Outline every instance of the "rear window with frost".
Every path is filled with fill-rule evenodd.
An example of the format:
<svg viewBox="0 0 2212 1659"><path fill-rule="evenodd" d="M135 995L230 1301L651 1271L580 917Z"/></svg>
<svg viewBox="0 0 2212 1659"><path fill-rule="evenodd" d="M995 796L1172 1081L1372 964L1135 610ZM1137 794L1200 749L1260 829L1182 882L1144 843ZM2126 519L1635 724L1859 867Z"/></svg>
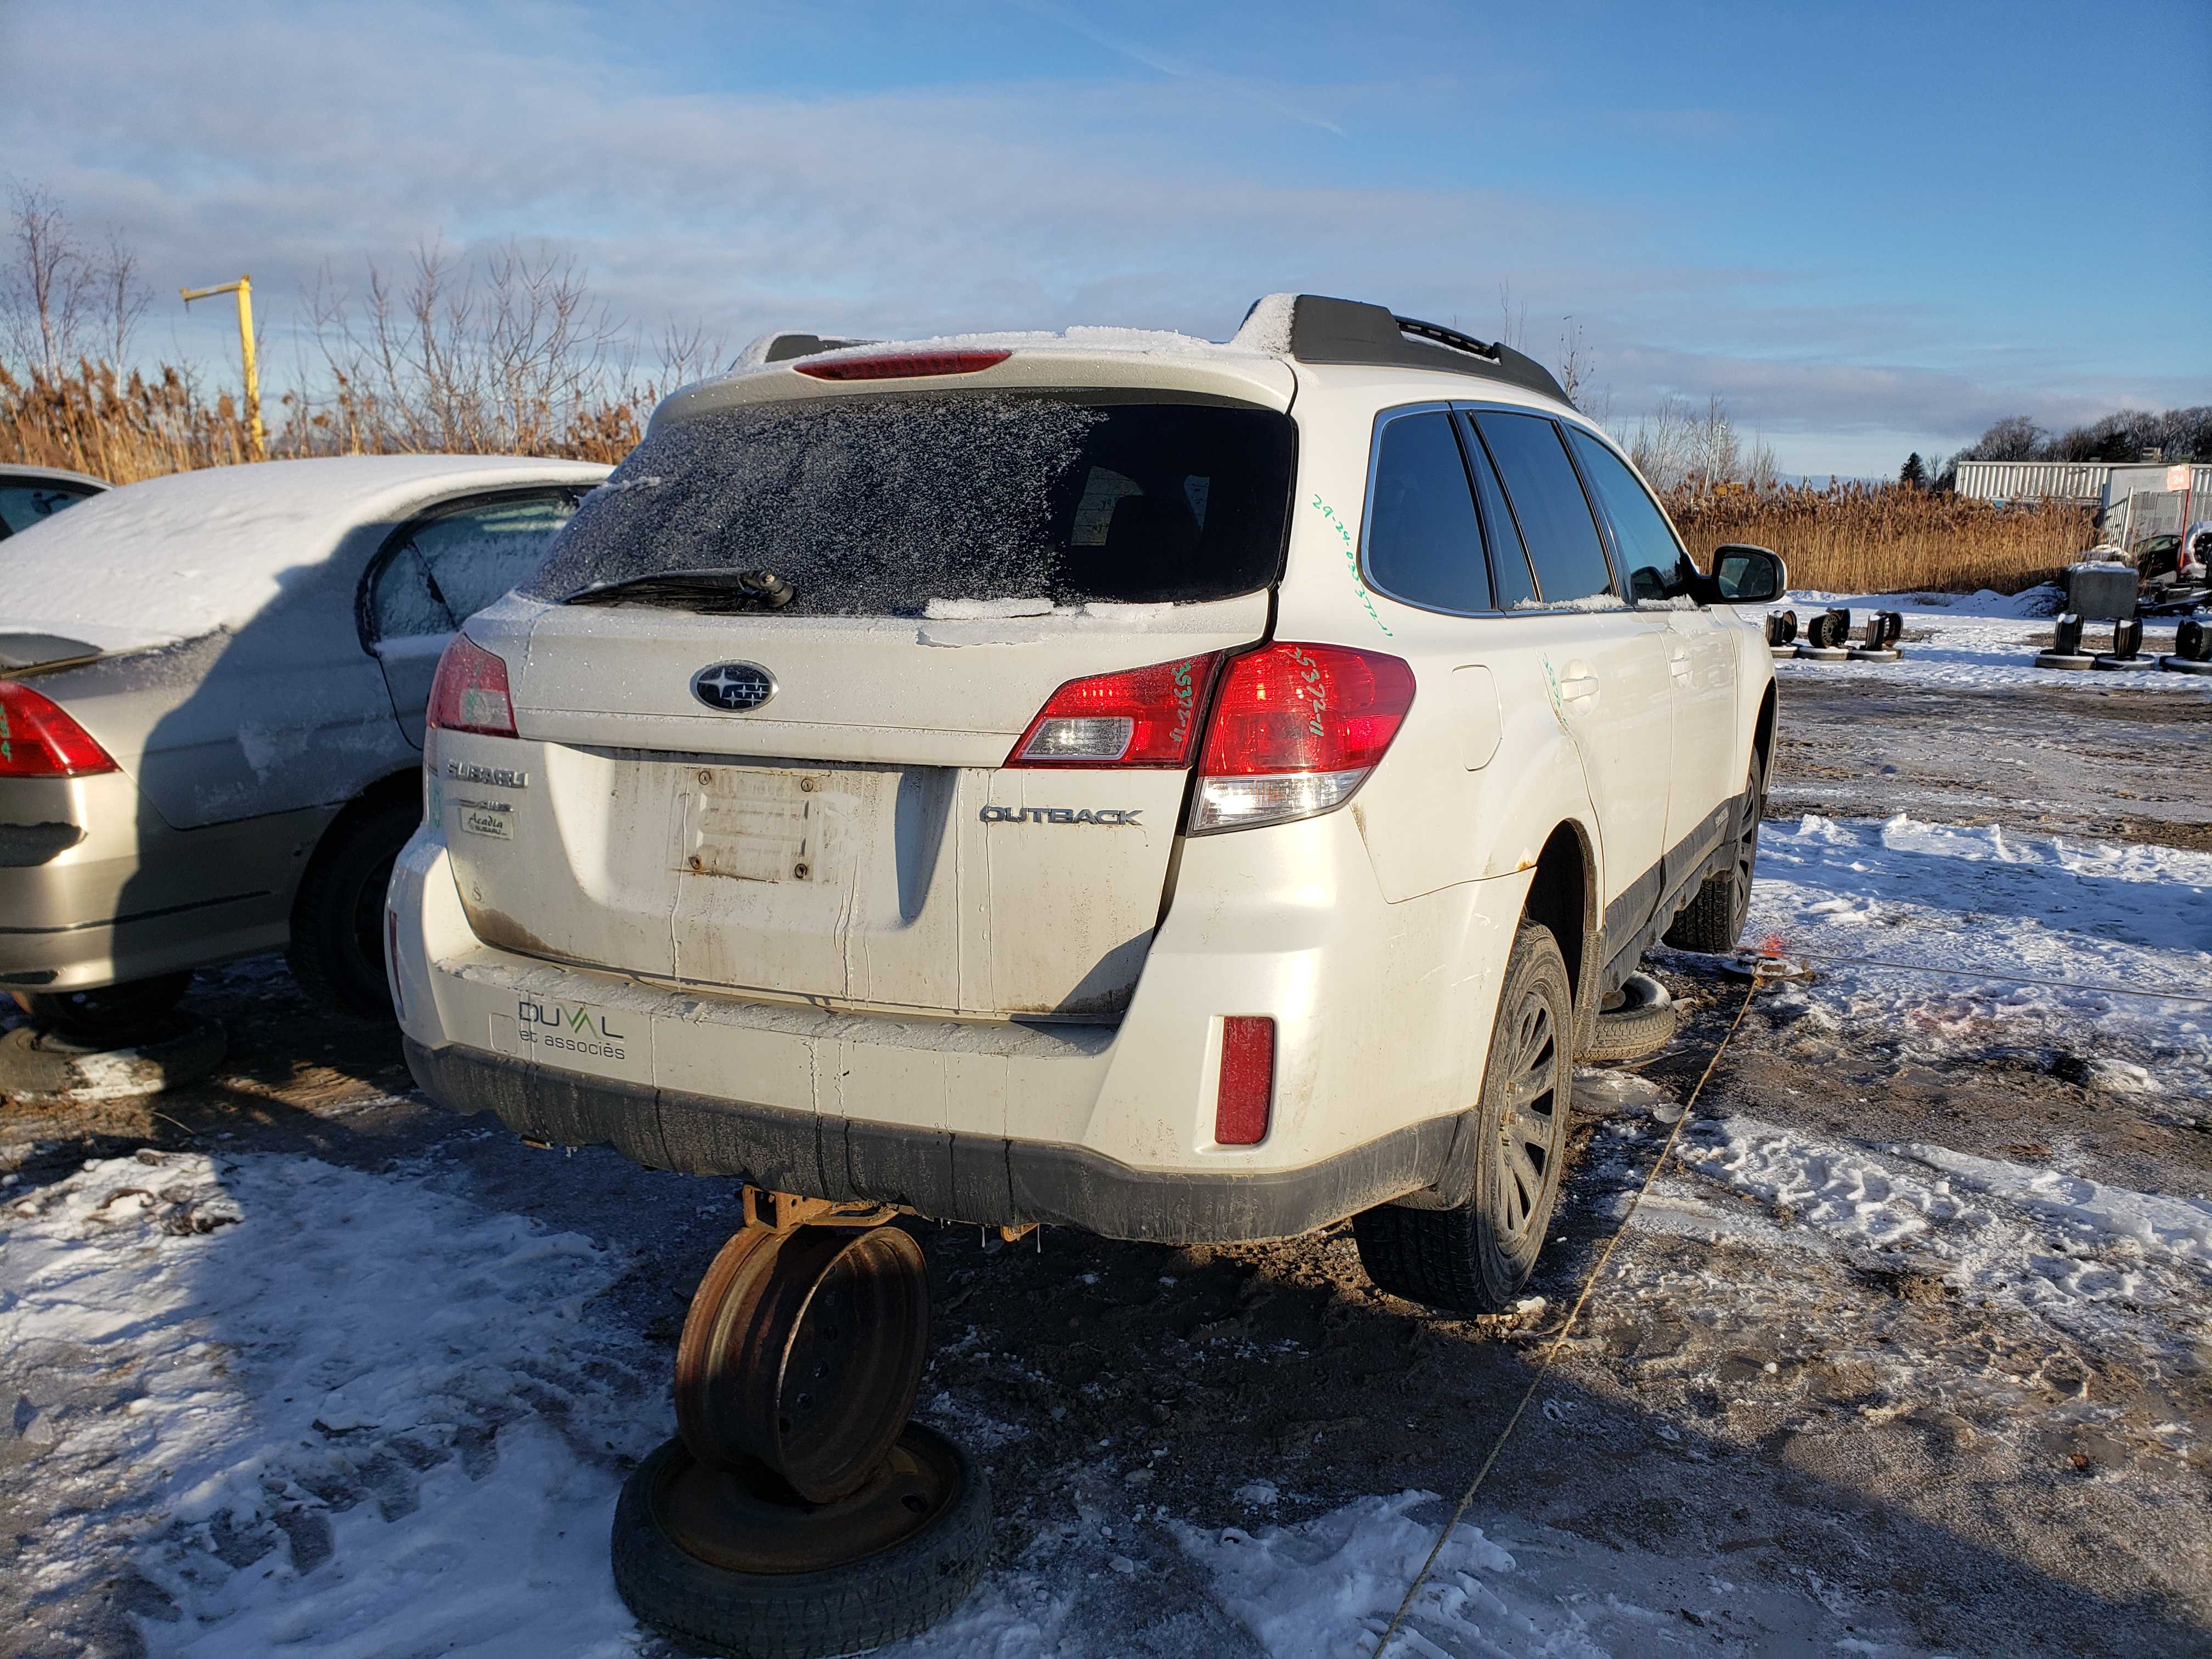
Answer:
<svg viewBox="0 0 2212 1659"><path fill-rule="evenodd" d="M1295 432L1287 415L1243 404L969 393L758 404L708 414L654 431L582 505L523 592L554 602L641 578L767 568L793 586L791 615L922 616L931 602L1042 598L1055 604L1187 602L1224 598L1266 587L1278 576L1294 468Z"/></svg>

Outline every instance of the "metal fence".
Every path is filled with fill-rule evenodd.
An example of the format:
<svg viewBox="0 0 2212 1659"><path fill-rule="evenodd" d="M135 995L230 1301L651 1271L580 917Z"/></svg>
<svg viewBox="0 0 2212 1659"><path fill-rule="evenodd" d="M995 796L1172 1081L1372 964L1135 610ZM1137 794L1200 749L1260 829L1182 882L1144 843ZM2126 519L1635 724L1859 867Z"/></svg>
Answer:
<svg viewBox="0 0 2212 1659"><path fill-rule="evenodd" d="M1956 488L1961 495L1996 501L2057 499L2100 503L2106 500L2112 474L2118 468L2141 469L2142 463L2013 462L1974 460L1960 462ZM2199 503L2212 502L2212 465L2194 465L2191 496Z"/></svg>

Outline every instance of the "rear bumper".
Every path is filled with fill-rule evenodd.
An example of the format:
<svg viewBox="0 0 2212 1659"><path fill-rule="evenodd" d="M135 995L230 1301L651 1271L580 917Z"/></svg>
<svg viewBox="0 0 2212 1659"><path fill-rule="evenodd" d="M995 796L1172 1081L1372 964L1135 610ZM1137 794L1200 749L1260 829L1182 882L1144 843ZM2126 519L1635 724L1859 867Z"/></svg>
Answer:
<svg viewBox="0 0 2212 1659"><path fill-rule="evenodd" d="M128 775L111 773L65 780L9 780L0 785L0 988L65 992L142 979L282 946L288 936L289 904L305 856L331 811L322 807L185 831L171 830L143 801Z"/></svg>
<svg viewBox="0 0 2212 1659"><path fill-rule="evenodd" d="M525 1136L566 1145L608 1144L647 1166L736 1178L810 1196L897 1202L938 1218L992 1224L1047 1221L1122 1238L1194 1243L1289 1237L1436 1185L1449 1170L1462 1112L1477 1093L1502 964L1527 885L1526 874L1384 905L1351 815L1189 843L1175 902L1153 938L1127 1012L1115 1025L977 1018L739 996L562 963L489 945L471 929L441 836L427 825L398 859L390 890L394 997L416 1077L428 1096L465 1112L491 1111ZM1273 1017L1278 1034L1271 1124L1258 1146L1220 1146L1212 1135L1224 1018L1252 1013Z"/></svg>
<svg viewBox="0 0 2212 1659"><path fill-rule="evenodd" d="M902 1204L933 1218L989 1225L1032 1222L1068 1225L1112 1238L1188 1244L1293 1237L1436 1182L1447 1166L1459 1121L1446 1117L1413 1125L1321 1164L1294 1170L1217 1175L1142 1170L1084 1149L831 1117L540 1068L529 1062L450 1047L432 1050L407 1038L405 1054L417 1085L430 1097L460 1112L491 1112L522 1135L562 1145L608 1144L640 1164L730 1177L804 1195Z"/></svg>

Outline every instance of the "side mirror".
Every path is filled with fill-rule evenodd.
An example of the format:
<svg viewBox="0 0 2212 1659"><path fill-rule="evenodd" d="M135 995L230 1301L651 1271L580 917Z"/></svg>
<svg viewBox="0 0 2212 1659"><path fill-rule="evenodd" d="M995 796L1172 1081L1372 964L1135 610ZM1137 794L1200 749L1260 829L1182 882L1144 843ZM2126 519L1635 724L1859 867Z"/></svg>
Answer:
<svg viewBox="0 0 2212 1659"><path fill-rule="evenodd" d="M1787 590L1786 568L1780 556L1770 550L1745 544L1728 544L1715 550L1711 580L1720 602L1729 604L1768 603L1781 599Z"/></svg>

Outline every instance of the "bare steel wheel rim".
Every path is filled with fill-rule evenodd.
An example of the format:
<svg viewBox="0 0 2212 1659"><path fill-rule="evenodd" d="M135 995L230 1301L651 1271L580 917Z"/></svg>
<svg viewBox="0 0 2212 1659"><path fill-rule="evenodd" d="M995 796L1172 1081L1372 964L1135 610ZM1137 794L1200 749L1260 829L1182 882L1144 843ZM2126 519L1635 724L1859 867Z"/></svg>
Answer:
<svg viewBox="0 0 2212 1659"><path fill-rule="evenodd" d="M1532 1234L1540 1231L1547 1218L1548 1184L1556 1173L1559 1059L1554 1011L1540 989L1531 988L1513 1015L1505 1073L1509 1080L1492 1140L1493 1221L1499 1246L1506 1255L1516 1258L1531 1252Z"/></svg>
<svg viewBox="0 0 2212 1659"><path fill-rule="evenodd" d="M927 1352L928 1288L921 1248L901 1229L804 1226L781 1232L750 1228L726 1243L696 1291L678 1348L675 1393L679 1434L697 1465L742 1474L765 1469L806 1504L824 1504L846 1498L875 1479L911 1413Z"/></svg>

